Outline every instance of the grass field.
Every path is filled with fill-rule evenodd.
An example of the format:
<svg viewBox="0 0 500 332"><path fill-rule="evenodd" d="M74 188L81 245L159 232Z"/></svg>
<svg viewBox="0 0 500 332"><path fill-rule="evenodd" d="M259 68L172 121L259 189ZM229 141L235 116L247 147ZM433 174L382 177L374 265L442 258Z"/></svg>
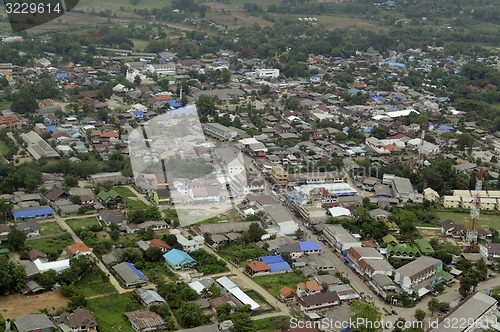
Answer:
<svg viewBox="0 0 500 332"><path fill-rule="evenodd" d="M268 291L269 291L272 296L276 295L282 287L287 286L293 289L296 289L297 284L306 280L307 279L293 272L289 272L291 273L280 274L268 276L259 277L255 277L253 280L256 282Z"/></svg>
<svg viewBox="0 0 500 332"><path fill-rule="evenodd" d="M88 301L88 306L92 311L98 323L102 330L108 331L134 332L134 330L123 313L125 312L140 309L142 306L134 302L130 293L124 293L126 294L113 295L92 299Z"/></svg>
<svg viewBox="0 0 500 332"><path fill-rule="evenodd" d="M40 230L41 235L46 235L55 234L63 232L63 231L60 227L56 222L46 222L40 224L41 228L41 232Z"/></svg>
<svg viewBox="0 0 500 332"><path fill-rule="evenodd" d="M85 218L77 219L78 218L66 220L66 222L70 227L73 231L75 231L80 228L87 227L87 228L98 224L96 217L87 217L89 218Z"/></svg>
<svg viewBox="0 0 500 332"><path fill-rule="evenodd" d="M1 140L0 141L0 155L3 155L8 152L9 148L5 142Z"/></svg>
<svg viewBox="0 0 500 332"><path fill-rule="evenodd" d="M113 286L109 281L105 282L104 283L102 279L99 274L92 273L86 277L75 283L74 288L80 292L86 297L88 297L107 294L116 293L116 289Z"/></svg>
<svg viewBox="0 0 500 332"><path fill-rule="evenodd" d="M74 243L70 235L67 233L60 236L42 239L30 240L29 239L26 241L26 245L33 248L37 249L45 253L53 252L58 251L62 251L67 246Z"/></svg>
<svg viewBox="0 0 500 332"><path fill-rule="evenodd" d="M123 197L127 204L129 208L136 209L142 209L146 208L147 205L143 202L137 199L137 197L132 191L125 187L119 186L113 187L113 189L114 190L122 197Z"/></svg>
<svg viewBox="0 0 500 332"><path fill-rule="evenodd" d="M254 320L253 325L255 331L269 332L273 332L276 331L275 324L276 320L285 320L289 321L291 317L287 316L273 316L275 317L263 318L265 319Z"/></svg>
<svg viewBox="0 0 500 332"><path fill-rule="evenodd" d="M464 225L468 225L469 219L469 214L467 213L448 212L444 211L436 212L436 214L441 221L448 219L452 219L456 223L462 224ZM500 229L500 214L495 215L482 213L479 219L479 227L488 229L492 228L496 229Z"/></svg>

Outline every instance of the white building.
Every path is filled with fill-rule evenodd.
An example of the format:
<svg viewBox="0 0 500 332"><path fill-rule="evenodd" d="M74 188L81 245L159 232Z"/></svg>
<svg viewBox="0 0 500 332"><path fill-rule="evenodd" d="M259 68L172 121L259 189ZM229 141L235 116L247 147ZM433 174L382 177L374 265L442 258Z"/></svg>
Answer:
<svg viewBox="0 0 500 332"><path fill-rule="evenodd" d="M176 74L176 68L174 64L150 64L148 67L148 71L152 73L156 73L159 76L172 76Z"/></svg>
<svg viewBox="0 0 500 332"><path fill-rule="evenodd" d="M173 229L170 233L175 235L178 243L183 247L183 251L187 252L191 252L202 248L204 243L204 240L203 236L195 236L194 238L190 240L183 236L179 230L175 229Z"/></svg>
<svg viewBox="0 0 500 332"><path fill-rule="evenodd" d="M326 225L323 230L323 234L326 240L339 251L344 251L349 249L353 247L360 248L361 244L355 237L344 228L340 225L331 224L333 225Z"/></svg>
<svg viewBox="0 0 500 332"><path fill-rule="evenodd" d="M442 271L442 261L428 256L421 256L415 260L401 267L395 271L395 275L394 282L399 285L400 285L403 290L409 293L411 293L416 290L420 297L429 292L430 290L425 287L419 288L419 285L429 279L434 277L438 272Z"/></svg>
<svg viewBox="0 0 500 332"><path fill-rule="evenodd" d="M500 243L487 243L483 244L479 244L480 253L481 253L483 257L487 260L492 260L495 258L500 258Z"/></svg>
<svg viewBox="0 0 500 332"><path fill-rule="evenodd" d="M256 73L257 78L262 79L274 79L278 78L280 74L280 70L278 69L258 69L255 71Z"/></svg>

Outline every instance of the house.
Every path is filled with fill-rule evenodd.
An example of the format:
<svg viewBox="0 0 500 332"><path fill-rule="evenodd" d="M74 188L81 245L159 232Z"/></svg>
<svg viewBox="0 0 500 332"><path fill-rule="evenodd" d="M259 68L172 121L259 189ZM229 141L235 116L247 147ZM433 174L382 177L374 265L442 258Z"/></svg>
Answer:
<svg viewBox="0 0 500 332"><path fill-rule="evenodd" d="M287 286L285 286L279 290L278 298L282 301L285 302L291 301L295 299L297 294L296 293L294 290Z"/></svg>
<svg viewBox="0 0 500 332"><path fill-rule="evenodd" d="M132 287L147 284L148 278L130 262L123 262L119 264L114 266L113 265L113 269L123 281L127 287Z"/></svg>
<svg viewBox="0 0 500 332"><path fill-rule="evenodd" d="M340 299L336 292L326 291L328 292L322 292L311 295L305 296L298 299L298 303L299 307L302 312L311 312L325 310L340 304Z"/></svg>
<svg viewBox="0 0 500 332"><path fill-rule="evenodd" d="M207 135L213 137L222 141L234 141L238 135L237 131L232 128L229 128L225 126L218 123L203 123L202 125L204 130Z"/></svg>
<svg viewBox="0 0 500 332"><path fill-rule="evenodd" d="M166 252L170 250L171 248L167 243L161 240L157 239L153 239L148 241L150 246L153 247L159 248L162 252Z"/></svg>
<svg viewBox="0 0 500 332"><path fill-rule="evenodd" d="M252 276L259 275L271 272L271 268L265 263L261 261L254 260L248 263L247 264L247 273L248 273Z"/></svg>
<svg viewBox="0 0 500 332"><path fill-rule="evenodd" d="M376 219L380 218L383 219L388 218L391 214L391 213L385 210L378 208L376 209L371 210L368 212L371 218Z"/></svg>
<svg viewBox="0 0 500 332"><path fill-rule="evenodd" d="M465 226L461 224L456 224L453 220L449 219L447 219L441 223L441 230L444 235L448 237L458 238L462 238L464 236L465 232Z"/></svg>
<svg viewBox="0 0 500 332"><path fill-rule="evenodd" d="M112 224L112 223L120 225L128 223L127 222L127 218L125 214L123 212L119 211L100 210L98 213L98 220L102 222L108 227Z"/></svg>
<svg viewBox="0 0 500 332"><path fill-rule="evenodd" d="M27 314L17 318L14 324L19 332L50 332L56 329L56 327L46 314Z"/></svg>
<svg viewBox="0 0 500 332"><path fill-rule="evenodd" d="M290 264L284 260L283 257L278 255L279 256L263 256L259 257L261 261L265 263L270 269L271 274L272 273L284 273L292 270L291 269Z"/></svg>
<svg viewBox="0 0 500 332"><path fill-rule="evenodd" d="M48 161L53 161L58 160L60 156L58 152L53 148L41 137L34 131L29 131L31 132L20 134L21 138L28 144L26 149L34 159L38 160L45 157Z"/></svg>
<svg viewBox="0 0 500 332"><path fill-rule="evenodd" d="M161 330L166 328L165 323L162 317L158 314L153 312L146 308L144 308L139 310L127 312L124 313L132 325L135 331L140 332L144 332L157 330Z"/></svg>
<svg viewBox="0 0 500 332"><path fill-rule="evenodd" d="M426 281L437 276L443 269L443 262L434 258L426 256L422 256L408 263L396 270L394 280L396 284L400 285L403 290L409 293L416 291L420 297L429 292L433 285L427 282Z"/></svg>
<svg viewBox="0 0 500 332"><path fill-rule="evenodd" d="M70 245L66 248L66 252L71 256L80 255L78 254L90 255L92 251L88 246L83 243L76 243L71 245Z"/></svg>
<svg viewBox="0 0 500 332"><path fill-rule="evenodd" d="M115 190L111 189L108 191L101 191L97 196L97 197L102 204L108 208L120 208L123 204L124 203L123 199Z"/></svg>
<svg viewBox="0 0 500 332"><path fill-rule="evenodd" d="M251 310L254 311L260 309L260 305L257 303L244 292L232 281L226 276L216 279L217 284L224 288L225 290L236 298L244 305L249 305Z"/></svg>
<svg viewBox="0 0 500 332"><path fill-rule="evenodd" d="M479 330L487 326L489 330L499 331L500 325L497 320L497 309L498 303L496 299L483 293L477 292L449 314L442 319L440 323L434 328L429 331L432 332L466 332ZM450 325L445 322L455 322L463 321L468 323L461 325Z"/></svg>
<svg viewBox="0 0 500 332"><path fill-rule="evenodd" d="M336 292L339 297L341 302L351 302L360 299L361 297L352 287L351 285L347 284L343 284L339 285L332 285L328 287L328 291Z"/></svg>
<svg viewBox="0 0 500 332"><path fill-rule="evenodd" d="M78 332L97 332L97 323L90 311L82 308L76 308L72 313L66 312L61 314L57 320L58 325L63 331Z"/></svg>
<svg viewBox="0 0 500 332"><path fill-rule="evenodd" d="M28 253L28 258L32 261L34 261L38 259L46 259L47 257L48 256L44 253L36 249L31 249Z"/></svg>
<svg viewBox="0 0 500 332"><path fill-rule="evenodd" d="M191 240L190 240L183 236L179 230L175 229L173 229L170 233L175 235L178 243L182 246L184 251L189 252L197 250L203 247L204 243L204 237L200 235L196 236Z"/></svg>
<svg viewBox="0 0 500 332"><path fill-rule="evenodd" d="M432 202L439 200L440 196L436 191L429 187L423 190L424 198L424 199L429 201Z"/></svg>
<svg viewBox="0 0 500 332"><path fill-rule="evenodd" d="M19 222L28 219L44 219L49 218L53 216L53 212L52 208L45 206L41 206L43 207L33 207L13 210L13 214L15 221Z"/></svg>
<svg viewBox="0 0 500 332"><path fill-rule="evenodd" d="M375 292L384 298L391 296L398 292L398 287L393 281L390 277L384 274L375 274L370 278L369 284Z"/></svg>
<svg viewBox="0 0 500 332"><path fill-rule="evenodd" d="M170 191L168 188L160 188L156 190L155 190L153 195L153 199L155 203L157 206L162 205L168 204L171 202Z"/></svg>
<svg viewBox="0 0 500 332"><path fill-rule="evenodd" d="M139 294L141 301L145 306L149 307L152 305L159 305L166 302L164 298L163 298L154 290L140 288L135 290L136 293Z"/></svg>
<svg viewBox="0 0 500 332"><path fill-rule="evenodd" d="M131 180L130 179L122 175L121 172L114 172L110 173L102 173L96 174L89 176L88 180L90 184L95 186L97 184L102 183L109 182L113 184L122 184L127 183Z"/></svg>
<svg viewBox="0 0 500 332"><path fill-rule="evenodd" d="M196 263L195 259L194 259L189 255L185 252L177 249L172 249L163 255L166 262L169 266L175 270L186 269L192 268Z"/></svg>
<svg viewBox="0 0 500 332"><path fill-rule="evenodd" d="M8 234L10 233L10 229L9 225L5 224L0 224L0 242L6 239L7 239Z"/></svg>
<svg viewBox="0 0 500 332"><path fill-rule="evenodd" d="M488 243L482 244L482 242L479 246L480 252L481 254L486 260L491 261L496 258L500 258L500 243Z"/></svg>
<svg viewBox="0 0 500 332"><path fill-rule="evenodd" d="M296 291L297 295L300 297L319 293L323 291L323 289L322 285L318 283L315 279L312 279L305 282L298 283Z"/></svg>
<svg viewBox="0 0 500 332"><path fill-rule="evenodd" d="M70 195L62 189L60 188L54 188L45 194L45 196L49 201L53 202L58 200L69 199Z"/></svg>
<svg viewBox="0 0 500 332"><path fill-rule="evenodd" d="M44 288L37 283L37 282L33 280L30 280L26 282L25 286L21 291L23 295L30 294L34 294L45 291L45 288Z"/></svg>
<svg viewBox="0 0 500 332"><path fill-rule="evenodd" d="M39 236L41 228L37 221L33 220L31 220L21 223L15 227L18 231L21 231L25 233L27 237L32 237Z"/></svg>

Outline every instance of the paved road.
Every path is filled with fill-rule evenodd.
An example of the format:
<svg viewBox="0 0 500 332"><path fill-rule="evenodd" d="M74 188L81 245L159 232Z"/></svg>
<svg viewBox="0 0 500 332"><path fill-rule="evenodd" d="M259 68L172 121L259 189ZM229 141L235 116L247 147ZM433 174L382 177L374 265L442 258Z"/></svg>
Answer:
<svg viewBox="0 0 500 332"><path fill-rule="evenodd" d="M132 291L133 290L123 288L114 276L93 252L92 252L91 256L95 259L98 267L107 275L109 275L109 279L111 283L120 294ZM75 219L88 218L89 215L73 217L63 218L55 214L55 219L58 224L62 229L67 231L72 237L75 243L84 243L69 226L66 222L67 219ZM90 216L95 216L94 214Z"/></svg>

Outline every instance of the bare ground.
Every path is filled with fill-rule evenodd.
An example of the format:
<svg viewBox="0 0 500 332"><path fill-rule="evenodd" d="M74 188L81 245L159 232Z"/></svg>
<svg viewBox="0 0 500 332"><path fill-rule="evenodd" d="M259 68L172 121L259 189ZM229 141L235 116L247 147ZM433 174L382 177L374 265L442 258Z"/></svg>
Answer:
<svg viewBox="0 0 500 332"><path fill-rule="evenodd" d="M50 311L53 306L57 308L63 307L67 305L68 299L58 292L52 291L48 291L41 294L28 296L19 294L13 294L6 296L0 296L0 313L5 318L16 318L23 315L31 313L37 313L42 309L46 308Z"/></svg>

